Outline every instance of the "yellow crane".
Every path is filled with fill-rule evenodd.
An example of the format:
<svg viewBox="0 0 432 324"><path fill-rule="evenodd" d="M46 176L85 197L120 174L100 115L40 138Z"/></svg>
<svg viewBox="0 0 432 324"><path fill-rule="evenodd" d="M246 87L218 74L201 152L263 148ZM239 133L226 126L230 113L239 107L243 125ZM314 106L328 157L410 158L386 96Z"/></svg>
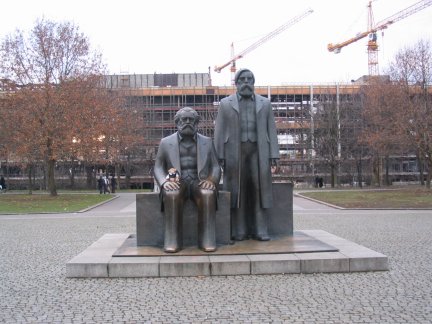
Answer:
<svg viewBox="0 0 432 324"><path fill-rule="evenodd" d="M386 29L390 25L411 15L431 5L432 5L432 0L424 0L416 3L375 24L374 21L372 7L372 1L369 1L368 6L368 26L367 31L359 33L354 37L340 43L334 44L328 44L328 51L336 53L340 53L341 49L344 47L368 36L370 37L367 44L368 60L368 71L370 76L379 75L378 64L378 54L377 31Z"/></svg>
<svg viewBox="0 0 432 324"><path fill-rule="evenodd" d="M255 49L267 41L271 39L293 25L312 13L313 11L312 9L308 9L308 10L301 14L291 19L284 24L279 27L257 41L235 56L234 51L234 43L231 44L231 59L227 62L219 66L214 66L214 71L220 73L222 69L226 67L231 64L231 69L230 67L232 84L234 84L234 75L236 71L236 61L241 58L242 58L248 53Z"/></svg>

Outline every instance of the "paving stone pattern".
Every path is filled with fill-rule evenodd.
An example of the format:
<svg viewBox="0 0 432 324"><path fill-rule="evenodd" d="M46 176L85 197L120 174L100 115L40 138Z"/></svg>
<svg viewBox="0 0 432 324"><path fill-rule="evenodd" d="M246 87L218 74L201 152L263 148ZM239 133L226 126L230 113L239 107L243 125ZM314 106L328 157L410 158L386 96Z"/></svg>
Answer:
<svg viewBox="0 0 432 324"><path fill-rule="evenodd" d="M78 279L66 278L66 262L82 251L106 233L135 233L135 217L128 206L134 198L125 195L110 203L83 214L43 215L0 215L0 323L229 323L233 322L264 323L432 323L432 211L358 211L336 210L297 198L294 201L294 230L321 229L389 256L390 271L339 273L197 277Z"/></svg>

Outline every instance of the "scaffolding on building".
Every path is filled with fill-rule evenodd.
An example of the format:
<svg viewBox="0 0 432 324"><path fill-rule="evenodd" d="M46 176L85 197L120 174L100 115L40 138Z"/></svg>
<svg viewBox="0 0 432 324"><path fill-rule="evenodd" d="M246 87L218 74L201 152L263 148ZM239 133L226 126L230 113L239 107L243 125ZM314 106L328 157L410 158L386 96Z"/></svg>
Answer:
<svg viewBox="0 0 432 324"><path fill-rule="evenodd" d="M236 92L235 86L223 87L211 86L210 81L210 75L206 73L194 73L196 74L142 75L113 75L107 76L107 87L113 90L121 91L126 98L128 107L141 112L144 120L142 130L145 141L144 151L148 162L147 170L152 167L160 140L176 131L174 120L174 116L179 109L186 106L194 108L200 115L199 131L206 136L213 137L214 133L214 127L220 100ZM255 92L270 99L275 117L281 156L279 177L283 179L304 179L314 177L316 172L316 167L313 143L313 111L320 102L331 100L336 101L337 96L349 101L353 94L359 91L360 84L351 83L344 85L333 84L321 85L296 85L256 87Z"/></svg>

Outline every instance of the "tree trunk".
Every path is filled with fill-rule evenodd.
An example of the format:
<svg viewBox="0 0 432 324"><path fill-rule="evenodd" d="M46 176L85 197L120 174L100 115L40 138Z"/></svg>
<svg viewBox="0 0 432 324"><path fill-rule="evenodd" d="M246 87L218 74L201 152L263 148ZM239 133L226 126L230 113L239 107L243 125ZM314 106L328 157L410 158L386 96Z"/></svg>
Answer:
<svg viewBox="0 0 432 324"><path fill-rule="evenodd" d="M362 159L360 156L360 158L357 162L357 173L358 183L360 188L363 188L362 181L363 183L362 178Z"/></svg>
<svg viewBox="0 0 432 324"><path fill-rule="evenodd" d="M32 175L32 166L30 163L27 167L28 182L29 194L30 195L31 195L33 190Z"/></svg>
<svg viewBox="0 0 432 324"><path fill-rule="evenodd" d="M372 163L373 175L373 184L379 187L381 186L381 179L380 168L380 164L381 160L379 156L374 158Z"/></svg>
<svg viewBox="0 0 432 324"><path fill-rule="evenodd" d="M121 186L120 179L121 181L121 175L120 177L121 169L121 164L119 163L117 163L115 167L115 177L117 177L117 189L119 190Z"/></svg>
<svg viewBox="0 0 432 324"><path fill-rule="evenodd" d="M6 165L6 175L7 187L9 187L10 181L10 171L9 160L7 156Z"/></svg>
<svg viewBox="0 0 432 324"><path fill-rule="evenodd" d="M126 189L130 189L131 172L129 163L127 163L126 166L125 170L126 172L125 179L125 183Z"/></svg>
<svg viewBox="0 0 432 324"><path fill-rule="evenodd" d="M86 175L86 185L87 189L91 189L92 190L96 188L95 184L94 183L95 176L93 170L94 169L93 166L89 165L85 165Z"/></svg>
<svg viewBox="0 0 432 324"><path fill-rule="evenodd" d="M47 178L46 165L42 165L43 179L43 184L42 189L45 190L47 189Z"/></svg>
<svg viewBox="0 0 432 324"><path fill-rule="evenodd" d="M44 178L42 177L38 180L38 185L40 191L41 189L41 192L44 188ZM40 164L42 163L38 163L37 166L37 170L38 174L43 175L43 165ZM35 182L36 184L36 179Z"/></svg>
<svg viewBox="0 0 432 324"><path fill-rule="evenodd" d="M75 187L75 162L73 158L71 162L70 177L70 183L71 189L74 189Z"/></svg>
<svg viewBox="0 0 432 324"><path fill-rule="evenodd" d="M420 180L420 185L423 186L425 185L424 176L424 166L421 155L418 152L416 155L418 163L419 177L420 177L419 182Z"/></svg>
<svg viewBox="0 0 432 324"><path fill-rule="evenodd" d="M130 157L128 153L127 158L127 159L125 167L125 183L126 189L130 189L131 172L130 161Z"/></svg>
<svg viewBox="0 0 432 324"><path fill-rule="evenodd" d="M36 165L33 165L32 170L32 178L33 188L35 188L36 182L36 175L37 169Z"/></svg>
<svg viewBox="0 0 432 324"><path fill-rule="evenodd" d="M57 162L53 159L49 159L47 162L47 171L48 169L47 176L48 186L48 190L51 196L57 196L57 193L55 179L55 162Z"/></svg>
<svg viewBox="0 0 432 324"><path fill-rule="evenodd" d="M336 171L335 173L336 166L335 164L331 164L330 169L331 186L331 188L334 188L335 186L335 179Z"/></svg>
<svg viewBox="0 0 432 324"><path fill-rule="evenodd" d="M51 196L57 196L57 193L55 179L55 160L53 157L52 139L48 137L47 142L47 182L48 190Z"/></svg>
<svg viewBox="0 0 432 324"><path fill-rule="evenodd" d="M426 184L426 188L431 189L432 170L432 160L430 157L428 160L428 170Z"/></svg>
<svg viewBox="0 0 432 324"><path fill-rule="evenodd" d="M390 180L390 178L389 171L390 167L389 163L390 164L389 158L387 155L384 160L385 164L385 182L386 186L390 186L392 184Z"/></svg>

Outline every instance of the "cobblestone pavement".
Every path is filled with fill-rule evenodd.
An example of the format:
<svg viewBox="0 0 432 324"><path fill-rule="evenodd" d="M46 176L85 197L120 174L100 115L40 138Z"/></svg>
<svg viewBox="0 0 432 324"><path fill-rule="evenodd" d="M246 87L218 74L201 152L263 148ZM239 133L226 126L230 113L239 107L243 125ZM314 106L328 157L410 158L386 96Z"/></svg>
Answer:
<svg viewBox="0 0 432 324"><path fill-rule="evenodd" d="M135 233L134 194L123 194L119 198L105 205L82 214L42 215L0 215L0 323L139 323L148 322L199 323L203 322L290 323L432 323L432 211L358 211L336 210L298 198L294 199L295 229L321 229L363 245L389 256L390 271L362 273L310 274L213 277L94 279L71 279L65 277L65 263L106 233Z"/></svg>

